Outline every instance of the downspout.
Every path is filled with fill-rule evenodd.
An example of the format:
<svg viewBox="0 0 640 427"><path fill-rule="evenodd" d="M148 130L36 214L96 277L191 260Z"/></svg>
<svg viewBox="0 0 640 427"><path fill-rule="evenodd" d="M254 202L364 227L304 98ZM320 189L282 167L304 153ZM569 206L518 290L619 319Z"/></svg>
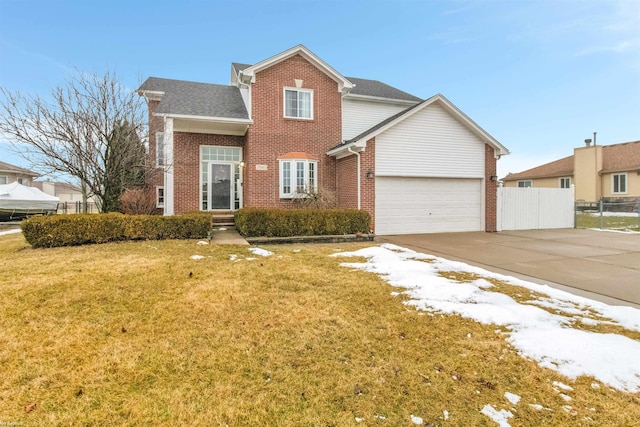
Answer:
<svg viewBox="0 0 640 427"><path fill-rule="evenodd" d="M347 147L347 151L351 153L356 155L357 159L357 209L360 210L361 208L361 164L360 153L351 149L351 147Z"/></svg>

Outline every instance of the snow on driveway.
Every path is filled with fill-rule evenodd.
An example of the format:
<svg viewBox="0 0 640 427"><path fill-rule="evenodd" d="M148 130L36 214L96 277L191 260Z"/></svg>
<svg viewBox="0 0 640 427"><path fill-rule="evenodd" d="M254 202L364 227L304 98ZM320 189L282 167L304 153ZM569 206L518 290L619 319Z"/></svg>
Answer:
<svg viewBox="0 0 640 427"><path fill-rule="evenodd" d="M14 229L10 230L0 231L0 236L12 234L19 233L23 230L20 229Z"/></svg>
<svg viewBox="0 0 640 427"><path fill-rule="evenodd" d="M376 273L393 286L402 288L410 300L405 303L418 309L436 313L457 314L484 324L495 324L507 328L507 341L517 349L519 354L572 379L584 375L591 376L616 389L634 393L640 390L640 342L622 335L597 333L572 328L576 322L592 325L602 324L614 324L630 330L640 331L640 309L611 306L549 287L494 273L462 263L423 254L390 244L350 252L336 253L331 256L367 258L366 262L342 263L342 266ZM493 278L508 284L524 287L543 295L526 302L519 302L507 295L488 290L495 286L484 278ZM462 283L440 276L439 272L453 271L473 274L484 277L468 283ZM501 423L507 423L508 414L495 412L485 407L485 415L499 418ZM553 309L556 315L543 308Z"/></svg>

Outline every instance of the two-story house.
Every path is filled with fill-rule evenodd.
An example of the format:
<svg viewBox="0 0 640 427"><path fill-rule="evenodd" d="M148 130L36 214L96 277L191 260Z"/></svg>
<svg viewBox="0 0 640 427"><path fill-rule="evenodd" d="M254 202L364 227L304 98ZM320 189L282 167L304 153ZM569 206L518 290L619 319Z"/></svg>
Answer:
<svg viewBox="0 0 640 427"><path fill-rule="evenodd" d="M506 187L565 188L575 185L575 200L592 201L597 201L601 199L614 200L631 200L640 199L640 141L608 145L594 145L588 140L583 147L575 148L573 155L518 173L511 173L502 179Z"/></svg>
<svg viewBox="0 0 640 427"><path fill-rule="evenodd" d="M149 101L150 153L161 173L156 184L158 204L166 216L191 211L231 211L244 207L289 207L302 192L321 190L334 193L337 207L365 209L372 215L372 229L378 234L394 234L463 231L495 231L496 160L509 151L443 96L438 94L424 100L378 81L344 76L301 44L253 65L232 63L229 86L149 77L137 91Z"/></svg>
<svg viewBox="0 0 640 427"><path fill-rule="evenodd" d="M17 182L22 185L27 186L31 186L33 179L40 175L27 169L23 168L4 162L0 161L0 185L11 184L9 183Z"/></svg>

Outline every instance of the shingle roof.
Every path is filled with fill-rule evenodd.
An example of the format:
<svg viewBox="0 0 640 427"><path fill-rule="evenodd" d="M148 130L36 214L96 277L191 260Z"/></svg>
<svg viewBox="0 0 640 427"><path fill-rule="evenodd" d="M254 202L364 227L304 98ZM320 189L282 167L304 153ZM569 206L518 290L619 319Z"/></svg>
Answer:
<svg viewBox="0 0 640 427"><path fill-rule="evenodd" d="M185 115L239 119L250 119L238 88L234 86L221 85L150 77L139 87L138 92L148 91L157 92L164 92L159 105L156 109L156 113L165 114Z"/></svg>
<svg viewBox="0 0 640 427"><path fill-rule="evenodd" d="M422 99L381 82L376 80L371 80L353 77L345 77L350 81L356 85L351 91L350 94L384 98L420 102Z"/></svg>
<svg viewBox="0 0 640 427"><path fill-rule="evenodd" d="M630 142L603 146L603 168L601 173L605 173L640 170L640 141ZM509 181L528 179L549 178L553 177L572 176L574 172L574 156L573 155L551 162L517 173L510 173L502 180Z"/></svg>
<svg viewBox="0 0 640 427"><path fill-rule="evenodd" d="M1 172L26 175L31 176L38 176L40 175L36 173L27 169L23 168L4 162L0 161L0 172Z"/></svg>

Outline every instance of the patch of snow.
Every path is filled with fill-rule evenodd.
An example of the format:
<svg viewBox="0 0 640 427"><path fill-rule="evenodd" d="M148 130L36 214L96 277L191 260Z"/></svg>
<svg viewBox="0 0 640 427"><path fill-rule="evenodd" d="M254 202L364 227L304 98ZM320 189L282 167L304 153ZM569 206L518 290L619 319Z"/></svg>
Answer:
<svg viewBox="0 0 640 427"><path fill-rule="evenodd" d="M638 218L639 214L640 213L634 212L602 212L602 217L633 217ZM598 213L591 213L588 215L597 217L601 216L601 215L598 211Z"/></svg>
<svg viewBox="0 0 640 427"><path fill-rule="evenodd" d="M358 423L362 422L363 420L364 422L364 418L356 417L355 416L355 421Z"/></svg>
<svg viewBox="0 0 640 427"><path fill-rule="evenodd" d="M238 255L234 254L230 254L229 259L230 257L230 261L234 261L238 260Z"/></svg>
<svg viewBox="0 0 640 427"><path fill-rule="evenodd" d="M422 418L418 416L410 415L411 421L414 423L412 424L421 425L423 424L423 420Z"/></svg>
<svg viewBox="0 0 640 427"><path fill-rule="evenodd" d="M567 402L572 400L573 399L569 396L563 393L560 393L559 395L563 400L567 401Z"/></svg>
<svg viewBox="0 0 640 427"><path fill-rule="evenodd" d="M483 407L481 411L482 414L488 417L495 422L501 427L510 427L510 424L508 423L508 419L513 417L512 413L506 410L497 411L492 405L488 404Z"/></svg>
<svg viewBox="0 0 640 427"><path fill-rule="evenodd" d="M443 413L444 419L445 421L449 419L449 412L446 410L444 410Z"/></svg>
<svg viewBox="0 0 640 427"><path fill-rule="evenodd" d="M536 410L541 411L543 408L543 406L538 404L529 404L529 406Z"/></svg>
<svg viewBox="0 0 640 427"><path fill-rule="evenodd" d="M198 255L192 255L190 258L190 259L195 260L199 260L204 258L204 256Z"/></svg>
<svg viewBox="0 0 640 427"><path fill-rule="evenodd" d="M592 389L600 389L600 385L597 383L592 383L591 386Z"/></svg>
<svg viewBox="0 0 640 427"><path fill-rule="evenodd" d="M403 293L410 298L405 304L430 313L460 315L477 321L483 324L495 324L504 328L507 341L515 347L521 356L536 361L540 366L550 368L571 379L584 375L591 376L616 389L634 393L640 391L640 343L625 336L610 333L604 334L572 328L577 314L583 317L599 316L630 330L640 331L640 310L630 307L618 307L605 304L549 287L494 273L462 263L419 253L394 245L385 244L366 248L353 252L336 253L330 256L341 257L365 257L365 262L340 264L345 267L376 273L393 286L405 289ZM521 303L506 295L486 289L493 287L486 278L493 278L509 284L525 287L542 296L536 298L537 305L528 302ZM462 283L442 277L439 273L450 271L476 274L486 279ZM535 305L543 306L560 312L556 315Z"/></svg>
<svg viewBox="0 0 640 427"><path fill-rule="evenodd" d="M471 332L470 334L469 332L467 335L467 338L471 338L472 336Z"/></svg>
<svg viewBox="0 0 640 427"><path fill-rule="evenodd" d="M228 229L224 227L221 227L217 229L220 231L225 231Z"/></svg>
<svg viewBox="0 0 640 427"><path fill-rule="evenodd" d="M562 407L564 411L565 409L565 412L570 413L573 408L571 407L573 406L566 405L562 406Z"/></svg>
<svg viewBox="0 0 640 427"><path fill-rule="evenodd" d="M517 405L521 398L520 396L509 392L505 392L504 395L504 397L512 403L512 404Z"/></svg>
<svg viewBox="0 0 640 427"><path fill-rule="evenodd" d="M205 246L203 245L208 245L210 244L206 241L200 240L202 241L198 241L197 244L198 245Z"/></svg>
<svg viewBox="0 0 640 427"><path fill-rule="evenodd" d="M246 260L248 261L252 261L258 259L254 257L247 257Z"/></svg>
<svg viewBox="0 0 640 427"><path fill-rule="evenodd" d="M300 249L293 249L292 252L297 253L301 251Z"/></svg>
<svg viewBox="0 0 640 427"><path fill-rule="evenodd" d="M570 386L558 381L553 381L553 386L557 387L565 391L573 391L574 389Z"/></svg>
<svg viewBox="0 0 640 427"><path fill-rule="evenodd" d="M261 248L253 247L252 248L248 248L249 251L256 255L261 255L259 256L267 257L273 255L273 252Z"/></svg>
<svg viewBox="0 0 640 427"><path fill-rule="evenodd" d="M378 415L376 415L375 418L382 420L386 420L386 416Z"/></svg>
<svg viewBox="0 0 640 427"><path fill-rule="evenodd" d="M0 231L0 236L14 234L23 232L20 230L22 229L14 229L10 230Z"/></svg>

